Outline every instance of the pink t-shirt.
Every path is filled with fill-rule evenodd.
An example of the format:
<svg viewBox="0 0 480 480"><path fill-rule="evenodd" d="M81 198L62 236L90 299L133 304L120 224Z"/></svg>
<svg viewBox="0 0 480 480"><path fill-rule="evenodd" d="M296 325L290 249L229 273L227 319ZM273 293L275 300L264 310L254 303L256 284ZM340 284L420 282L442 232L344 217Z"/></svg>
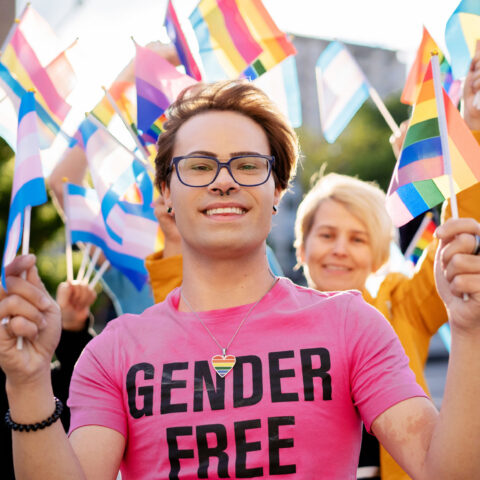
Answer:
<svg viewBox="0 0 480 480"><path fill-rule="evenodd" d="M71 431L86 425L100 425L119 431L127 440L122 466L122 479L270 478L289 479L354 479L359 455L362 419L368 429L376 417L395 403L411 397L426 395L416 382L400 343L387 321L356 292L328 294L300 287L283 277L250 314L227 352L236 356L236 366L223 378L217 376L210 362L211 357L222 353L193 313L177 312L180 290L174 290L163 303L155 305L140 315L125 315L109 323L106 329L88 344L77 365L70 386ZM222 346L227 344L251 305L198 313Z"/></svg>

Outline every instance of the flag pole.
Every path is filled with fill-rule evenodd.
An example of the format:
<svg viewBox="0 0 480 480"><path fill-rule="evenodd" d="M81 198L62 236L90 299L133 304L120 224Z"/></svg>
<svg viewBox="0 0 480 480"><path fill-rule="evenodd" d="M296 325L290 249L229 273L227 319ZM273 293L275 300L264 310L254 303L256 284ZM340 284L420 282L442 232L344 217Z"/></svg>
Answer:
<svg viewBox="0 0 480 480"><path fill-rule="evenodd" d="M145 148L141 143L137 135L134 131L132 127L128 122L121 111L116 102L106 87L102 86L106 97L111 105L119 116L135 143L137 147L144 157L145 161L149 162L148 153Z"/></svg>
<svg viewBox="0 0 480 480"><path fill-rule="evenodd" d="M378 93L370 84L368 87L370 96L380 112L385 120L387 124L395 135L400 135L400 130L398 126L388 110L385 105Z"/></svg>
<svg viewBox="0 0 480 480"><path fill-rule="evenodd" d="M102 251L100 247L97 246L93 254L89 265L86 273L83 279L83 284L88 284L91 275L95 266Z"/></svg>
<svg viewBox="0 0 480 480"><path fill-rule="evenodd" d="M456 196L451 165L450 153L448 139L448 134L443 93L443 89L440 78L440 70L438 56L438 52L432 52L431 59L433 80L438 117L442 153L444 164L444 174L448 175L450 194L450 199L452 218L457 219L459 218L457 201ZM463 293L463 300L467 301L469 297L468 293Z"/></svg>
<svg viewBox="0 0 480 480"><path fill-rule="evenodd" d="M93 278L89 283L88 286L92 288L96 287L95 286L103 275L104 272L109 268L110 264L109 260L105 259L98 271L97 271L95 276Z"/></svg>
<svg viewBox="0 0 480 480"><path fill-rule="evenodd" d="M89 254L90 254L91 244L87 243L83 248L82 258L81 263L79 270L77 274L76 280L79 282L83 281L84 274L87 266Z"/></svg>
<svg viewBox="0 0 480 480"><path fill-rule="evenodd" d="M406 250L404 254L405 259L408 259L412 254L415 248L418 241L422 235L429 223L433 217L433 214L429 211L427 211L420 225L412 239Z"/></svg>
<svg viewBox="0 0 480 480"><path fill-rule="evenodd" d="M87 112L86 115L89 120L96 126L106 132L115 142L119 146L134 157L137 160L144 165L147 170L151 173L153 173L153 168L150 163L148 163L143 159L139 157L133 152L130 150L113 135L108 129L96 116L89 112Z"/></svg>
<svg viewBox="0 0 480 480"><path fill-rule="evenodd" d="M24 211L23 233L22 242L22 255L27 255L29 252L29 240L30 236L31 216L31 205L27 205ZM17 350L23 350L23 339L22 335L17 337L16 346ZM26 277L26 273L25 271L20 275L24 280Z"/></svg>
<svg viewBox="0 0 480 480"><path fill-rule="evenodd" d="M68 178L64 177L63 179L63 195L64 201L65 223L66 261L66 268L67 282L73 282L73 259L72 250L71 233L69 223L69 219L70 215L68 205L66 201L68 194Z"/></svg>

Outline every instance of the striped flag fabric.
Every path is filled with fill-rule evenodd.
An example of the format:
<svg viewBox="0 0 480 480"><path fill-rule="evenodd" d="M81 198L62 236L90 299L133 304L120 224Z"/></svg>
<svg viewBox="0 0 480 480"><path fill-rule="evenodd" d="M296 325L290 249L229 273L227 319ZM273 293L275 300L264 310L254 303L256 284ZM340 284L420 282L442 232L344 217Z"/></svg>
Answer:
<svg viewBox="0 0 480 480"><path fill-rule="evenodd" d="M289 120L292 127L297 128L301 126L302 122L302 113L301 100L295 56L289 56L279 64L275 66L253 82L266 93L276 104L282 112Z"/></svg>
<svg viewBox="0 0 480 480"><path fill-rule="evenodd" d="M119 204L122 242L115 242L107 232L101 213L101 204L96 191L90 188L86 188L72 184L67 184L67 195L65 199L65 209L73 243L80 242L91 243L101 248L109 262L117 268L132 281L139 291L148 279L148 274L144 265L144 260L147 255L155 251L159 228L152 209L146 211L136 205L123 202Z"/></svg>
<svg viewBox="0 0 480 480"><path fill-rule="evenodd" d="M28 207L41 205L47 201L47 196L39 148L37 123L35 107L35 101L33 92L27 92L22 98L19 110L15 164L10 206L5 241L1 272L2 286L6 291L5 276L5 267L13 261L22 241L23 228L25 209Z"/></svg>
<svg viewBox="0 0 480 480"><path fill-rule="evenodd" d="M474 55L476 46L476 42L480 37L480 2L477 0L462 0L450 17L447 22L445 32L445 40L450 56L454 78L461 78L465 77L469 69L471 61Z"/></svg>
<svg viewBox="0 0 480 480"><path fill-rule="evenodd" d="M12 103L9 99L7 95L0 88L0 135L13 151L17 150L16 149L17 119L17 113Z"/></svg>
<svg viewBox="0 0 480 480"><path fill-rule="evenodd" d="M201 0L197 6L192 12L189 18L198 42L199 50L207 81L216 81L241 76L252 80L258 77L289 56L296 54L296 49L283 32L280 31L260 0Z"/></svg>
<svg viewBox="0 0 480 480"><path fill-rule="evenodd" d="M36 109L38 121L39 133L38 131L40 148L43 149L49 148L55 138L61 131L59 125L35 98ZM18 112L20 108L21 100L27 91L11 74L9 70L0 61L0 87L12 103L16 111Z"/></svg>
<svg viewBox="0 0 480 480"><path fill-rule="evenodd" d="M2 62L26 90L34 89L37 93L38 101L53 118L59 124L63 123L71 107L60 92L71 91L71 85L77 80L72 67L69 62L66 55L59 55L58 40L48 24L31 6L27 5L12 34L0 58ZM40 57L48 58L48 54L52 55L52 51L55 57L44 63ZM63 75L53 75L60 67ZM50 69L46 68L50 62Z"/></svg>
<svg viewBox="0 0 480 480"><path fill-rule="evenodd" d="M413 237L409 245L405 251L405 257L413 266L417 263L423 252L433 240L437 225L433 217L432 212L428 211L425 215L417 231Z"/></svg>
<svg viewBox="0 0 480 480"><path fill-rule="evenodd" d="M180 24L175 10L172 1L168 0L167 9L165 19L165 25L169 38L175 46L180 61L184 67L187 74L198 81L202 80L202 76L198 66L192 54Z"/></svg>
<svg viewBox="0 0 480 480"><path fill-rule="evenodd" d="M319 57L316 64L316 78L321 124L324 137L330 143L334 142L369 96L369 83L359 66L344 45L339 42L335 41L329 44Z"/></svg>
<svg viewBox="0 0 480 480"><path fill-rule="evenodd" d="M461 96L461 80L454 80L451 67L447 60L430 34L427 29L423 26L423 34L421 42L418 48L416 57L410 69L401 97L401 102L405 104L412 105L415 103L427 69L430 61L431 53L434 51L438 52L439 61L442 78L443 87L452 100L452 102L457 106Z"/></svg>
<svg viewBox="0 0 480 480"><path fill-rule="evenodd" d="M79 140L79 146L83 144L92 181L101 203L101 212L106 225L107 232L115 241L121 243L122 239L121 230L117 232L113 213L117 205L131 189L137 183L143 196L142 204L149 206L153 199L153 184L143 164L129 151L116 142L106 131L96 126L87 118L80 125L76 136Z"/></svg>
<svg viewBox="0 0 480 480"><path fill-rule="evenodd" d="M399 158L395 167L387 194L386 206L394 224L398 227L450 197L449 178L445 173L444 162L440 134L431 63L430 63L417 99ZM480 148L465 122L445 91L442 89L448 133L448 141L451 159L452 175L456 193L471 186L480 180Z"/></svg>
<svg viewBox="0 0 480 480"><path fill-rule="evenodd" d="M198 82L189 76L181 73L171 64L161 56L149 49L136 44L135 76L136 80L137 98L137 127L140 133L147 132L156 119L162 115L182 90Z"/></svg>

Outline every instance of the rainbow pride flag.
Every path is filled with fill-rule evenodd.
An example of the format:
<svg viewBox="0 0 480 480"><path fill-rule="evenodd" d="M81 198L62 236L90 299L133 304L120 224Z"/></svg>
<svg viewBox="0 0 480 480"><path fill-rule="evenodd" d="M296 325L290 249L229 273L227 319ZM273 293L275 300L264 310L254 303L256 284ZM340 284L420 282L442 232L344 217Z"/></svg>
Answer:
<svg viewBox="0 0 480 480"><path fill-rule="evenodd" d="M47 196L39 148L34 92L28 92L22 97L19 110L15 164L10 206L5 241L1 272L2 286L6 291L5 276L5 267L13 261L22 241L22 237L25 209L28 207L41 205L47 201Z"/></svg>
<svg viewBox="0 0 480 480"><path fill-rule="evenodd" d="M180 73L175 67L162 57L148 48L142 47L137 44L136 49L135 71L137 95L137 127L140 133L147 132L158 117L160 117L175 99L181 91L198 82L190 76Z"/></svg>
<svg viewBox="0 0 480 480"><path fill-rule="evenodd" d="M433 240L433 236L437 226L433 218L432 212L428 211L425 215L417 231L411 241L405 252L405 257L407 261L411 262L412 265L416 265L423 252Z"/></svg>
<svg viewBox="0 0 480 480"><path fill-rule="evenodd" d="M36 108L38 123L38 131L40 147L42 149L49 148L57 135L61 132L60 127L58 124L36 99L34 99ZM8 69L0 62L0 88L12 104L16 111L19 112L21 100L27 91L12 75Z"/></svg>
<svg viewBox="0 0 480 480"><path fill-rule="evenodd" d="M167 10L165 18L165 26L169 37L173 44L175 45L179 59L184 67L187 74L198 81L202 80L202 76L197 64L192 54L184 34L181 27L175 10L172 1L168 0Z"/></svg>
<svg viewBox="0 0 480 480"><path fill-rule="evenodd" d="M0 58L3 63L26 90L35 90L38 101L55 121L59 124L63 123L71 107L66 101L62 93L71 92L72 86L76 80L75 74L66 55L58 55L58 40L48 23L28 4L21 17L16 25ZM44 64L41 60L41 54L48 48L56 56ZM60 70L62 71L62 75L55 75ZM46 54L42 54L46 58Z"/></svg>
<svg viewBox="0 0 480 480"><path fill-rule="evenodd" d="M241 76L252 79L256 78L289 56L295 54L296 50L284 33L279 30L260 0L201 0L189 17L198 41L200 54L208 82Z"/></svg>
<svg viewBox="0 0 480 480"><path fill-rule="evenodd" d="M387 195L386 206L394 224L398 227L450 197L449 179L445 172L441 142L431 62L427 69L413 112L399 159L395 167ZM445 91L442 89L445 110L453 180L456 193L469 187L480 180L480 148L465 122Z"/></svg>
<svg viewBox="0 0 480 480"><path fill-rule="evenodd" d="M450 65L434 40L431 36L427 29L423 26L423 34L421 42L418 48L416 57L410 69L401 97L401 102L405 104L412 105L415 103L424 77L429 64L432 51L438 52L441 76L442 76L443 87L450 97L455 105L458 105L461 94L461 81L453 79L452 70Z"/></svg>
<svg viewBox="0 0 480 480"><path fill-rule="evenodd" d="M477 0L462 0L446 23L445 38L446 44L450 55L453 74L455 78L460 78L465 77L469 69L470 64L475 52L476 42L480 37L480 2Z"/></svg>

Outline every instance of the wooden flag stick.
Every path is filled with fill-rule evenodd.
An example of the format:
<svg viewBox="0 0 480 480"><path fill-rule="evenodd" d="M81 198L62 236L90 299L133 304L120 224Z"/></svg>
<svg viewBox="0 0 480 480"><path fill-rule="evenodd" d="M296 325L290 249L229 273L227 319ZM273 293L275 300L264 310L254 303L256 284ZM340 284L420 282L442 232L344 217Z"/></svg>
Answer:
<svg viewBox="0 0 480 480"><path fill-rule="evenodd" d="M90 282L89 285L93 289L97 283L101 278L102 277L104 272L109 268L110 264L109 260L105 259L98 271L97 270L96 274Z"/></svg>
<svg viewBox="0 0 480 480"><path fill-rule="evenodd" d="M82 256L81 265L77 274L76 281L81 282L82 281L84 276L88 261L91 247L91 243L88 243L84 246Z"/></svg>
<svg viewBox="0 0 480 480"><path fill-rule="evenodd" d="M95 266L101 253L101 248L97 246L93 254L89 265L86 273L83 279L83 284L88 284L89 282L90 276L91 276Z"/></svg>
<svg viewBox="0 0 480 480"><path fill-rule="evenodd" d="M395 135L400 135L400 131L398 126L388 110L385 105L378 93L370 84L369 86L369 92L370 96L382 115L385 120L387 124Z"/></svg>

